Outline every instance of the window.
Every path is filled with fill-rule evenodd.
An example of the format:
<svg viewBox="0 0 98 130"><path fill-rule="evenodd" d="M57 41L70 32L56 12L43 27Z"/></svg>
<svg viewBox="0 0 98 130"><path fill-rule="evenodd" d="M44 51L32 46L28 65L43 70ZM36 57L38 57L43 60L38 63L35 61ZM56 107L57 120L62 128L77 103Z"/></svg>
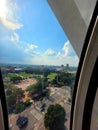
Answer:
<svg viewBox="0 0 98 130"><path fill-rule="evenodd" d="M28 1L22 0L23 1L17 0L8 2L7 0L4 0L0 9L1 20L0 29L2 33L0 37L0 50L1 66L3 79L5 90L7 105L8 114L9 120L9 128L12 130L19 130L19 128L24 128L24 127L28 130L37 128L37 130L44 130L45 126L45 116L48 112L48 108L52 105L53 109L56 107L61 107L65 112L64 123L64 127L67 127L69 129L70 114L72 98L74 83L78 65L79 59L72 47L72 46L66 35L61 27L47 2L48 1L43 0L43 3L41 0L31 1L33 0ZM57 103L60 106L56 106ZM57 108L57 112L59 111Z"/></svg>

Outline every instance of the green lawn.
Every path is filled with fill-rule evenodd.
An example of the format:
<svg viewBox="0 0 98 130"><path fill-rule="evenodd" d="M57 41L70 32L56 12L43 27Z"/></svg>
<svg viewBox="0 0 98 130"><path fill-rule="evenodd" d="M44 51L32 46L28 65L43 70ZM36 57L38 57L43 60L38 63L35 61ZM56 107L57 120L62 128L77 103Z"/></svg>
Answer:
<svg viewBox="0 0 98 130"><path fill-rule="evenodd" d="M38 77L43 77L43 75L41 74L32 74L33 76Z"/></svg>
<svg viewBox="0 0 98 130"><path fill-rule="evenodd" d="M42 75L38 74L31 74L23 72L22 72L20 73L19 74L19 75L25 77L23 78L35 77L39 77L37 76L42 77Z"/></svg>
<svg viewBox="0 0 98 130"><path fill-rule="evenodd" d="M16 77L20 77L18 76L14 73L10 73L6 76L10 78Z"/></svg>
<svg viewBox="0 0 98 130"><path fill-rule="evenodd" d="M48 75L48 79L52 79L51 80L55 79L55 78L57 75L57 73L52 73Z"/></svg>
<svg viewBox="0 0 98 130"><path fill-rule="evenodd" d="M33 76L33 75L28 73L22 72L17 75L19 75L25 77L23 78L27 78Z"/></svg>
<svg viewBox="0 0 98 130"><path fill-rule="evenodd" d="M15 73L10 73L6 76L10 78L17 77L21 77L21 76L25 78L33 77L37 78L38 77L43 77L43 75L41 74L33 74L22 72L17 74Z"/></svg>

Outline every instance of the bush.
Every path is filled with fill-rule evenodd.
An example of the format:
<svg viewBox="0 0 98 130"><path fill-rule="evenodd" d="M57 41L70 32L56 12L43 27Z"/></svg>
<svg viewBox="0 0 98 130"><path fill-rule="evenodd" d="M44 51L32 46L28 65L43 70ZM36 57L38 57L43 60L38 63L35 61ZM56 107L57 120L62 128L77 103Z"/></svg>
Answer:
<svg viewBox="0 0 98 130"><path fill-rule="evenodd" d="M24 101L24 105L27 107L31 105L30 99L28 99L25 103Z"/></svg>
<svg viewBox="0 0 98 130"><path fill-rule="evenodd" d="M18 103L20 104L17 104L15 109L14 112L16 114L20 113L21 112L25 109L25 105L22 103Z"/></svg>

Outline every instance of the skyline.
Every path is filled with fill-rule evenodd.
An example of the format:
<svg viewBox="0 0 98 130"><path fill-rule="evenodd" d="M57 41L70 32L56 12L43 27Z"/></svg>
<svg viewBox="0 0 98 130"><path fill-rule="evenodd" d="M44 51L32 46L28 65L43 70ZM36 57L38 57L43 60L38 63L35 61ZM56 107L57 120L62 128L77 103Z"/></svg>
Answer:
<svg viewBox="0 0 98 130"><path fill-rule="evenodd" d="M48 4L49 3L45 0L41 1L42 0L31 0L27 1L23 0L6 0L2 1L0 0L0 6L3 8L0 8L0 55L1 63L12 63L23 64L44 65L59 65L64 64L64 65L68 64L72 66L78 66L79 59L78 58L70 43L70 42L67 37L56 18Z"/></svg>

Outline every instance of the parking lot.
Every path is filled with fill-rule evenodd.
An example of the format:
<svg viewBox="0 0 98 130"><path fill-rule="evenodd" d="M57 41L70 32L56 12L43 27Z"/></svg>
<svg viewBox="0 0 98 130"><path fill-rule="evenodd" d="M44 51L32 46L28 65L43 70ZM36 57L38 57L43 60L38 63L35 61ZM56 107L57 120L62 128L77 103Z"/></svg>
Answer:
<svg viewBox="0 0 98 130"><path fill-rule="evenodd" d="M34 109L29 112L34 116L35 119L39 121L40 119L41 121L42 116L42 112L41 114L38 110Z"/></svg>

